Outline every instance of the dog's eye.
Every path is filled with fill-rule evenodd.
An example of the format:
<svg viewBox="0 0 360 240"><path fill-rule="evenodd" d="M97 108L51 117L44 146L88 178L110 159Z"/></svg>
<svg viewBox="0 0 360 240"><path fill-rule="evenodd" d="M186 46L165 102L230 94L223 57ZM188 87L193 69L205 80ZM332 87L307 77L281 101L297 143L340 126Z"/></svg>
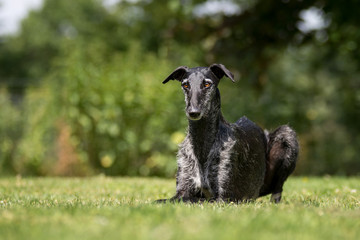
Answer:
<svg viewBox="0 0 360 240"><path fill-rule="evenodd" d="M204 85L205 88L209 88L212 84L209 82L205 82Z"/></svg>
<svg viewBox="0 0 360 240"><path fill-rule="evenodd" d="M184 83L182 86L184 87L182 88L188 89L189 88L189 84L188 83Z"/></svg>

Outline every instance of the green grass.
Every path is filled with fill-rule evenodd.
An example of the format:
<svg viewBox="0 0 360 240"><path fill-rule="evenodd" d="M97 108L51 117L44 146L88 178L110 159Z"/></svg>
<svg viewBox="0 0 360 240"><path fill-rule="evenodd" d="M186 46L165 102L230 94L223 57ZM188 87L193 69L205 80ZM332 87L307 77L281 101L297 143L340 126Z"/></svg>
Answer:
<svg viewBox="0 0 360 240"><path fill-rule="evenodd" d="M201 204L152 204L154 199L170 197L174 193L175 180L144 178L112 178L104 177L82 178L17 178L0 178L0 239L130 239L268 239L360 239L360 178L290 178L285 185L282 204L269 204L269 196L259 199L252 203L242 204L207 203Z"/></svg>

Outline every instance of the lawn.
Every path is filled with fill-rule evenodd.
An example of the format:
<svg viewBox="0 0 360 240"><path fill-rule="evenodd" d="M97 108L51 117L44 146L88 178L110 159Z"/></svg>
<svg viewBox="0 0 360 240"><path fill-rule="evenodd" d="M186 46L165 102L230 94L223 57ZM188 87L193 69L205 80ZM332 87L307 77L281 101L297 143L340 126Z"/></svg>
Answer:
<svg viewBox="0 0 360 240"><path fill-rule="evenodd" d="M291 177L285 185L283 201L278 205L269 203L269 196L261 198L252 203L242 204L207 203L201 204L153 204L154 199L169 197L174 193L175 180L148 178L113 178L100 176L89 178L0 178L0 239L127 239L249 239L360 239L360 178L345 178L331 177L319 178Z"/></svg>

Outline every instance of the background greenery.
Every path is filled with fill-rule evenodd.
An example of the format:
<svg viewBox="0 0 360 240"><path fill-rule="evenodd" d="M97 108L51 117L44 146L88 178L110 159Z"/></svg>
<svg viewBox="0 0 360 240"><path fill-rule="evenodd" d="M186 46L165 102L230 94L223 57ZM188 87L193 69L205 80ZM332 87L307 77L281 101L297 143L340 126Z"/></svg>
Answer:
<svg viewBox="0 0 360 240"><path fill-rule="evenodd" d="M341 178L337 177L311 178L292 177L286 182L281 205L269 203L269 196L258 199L253 202L245 204L206 203L202 204L153 204L154 199L168 197L175 191L175 180L147 178L122 178L101 176L88 178L29 178L13 177L0 179L0 230L2 239L49 239L49 235L53 239L165 239L313 239L360 239L360 207L359 178Z"/></svg>
<svg viewBox="0 0 360 240"><path fill-rule="evenodd" d="M238 81L235 85L225 79L220 83L224 116L233 122L244 114L265 128L272 129L279 125L288 123L297 131L301 145L300 160L295 174L317 174L359 175L360 166L359 154L360 144L360 41L358 0L342 2L334 0L302 1L255 0L231 0L221 1L222 6L231 6L232 11L204 13L210 1L199 0L169 1L123 1L110 5L109 1L91 0L45 0L42 8L32 12L23 21L19 33L9 36L0 36L0 173L5 174L38 175L72 175L81 176L102 173L109 175L151 175L173 177L176 170L175 155L178 143L183 139L187 123L183 111L184 106L182 93L177 83L162 85L162 80L178 65L206 66L214 62L224 63L235 74ZM316 29L304 29L304 13L311 11L321 18L324 24Z"/></svg>

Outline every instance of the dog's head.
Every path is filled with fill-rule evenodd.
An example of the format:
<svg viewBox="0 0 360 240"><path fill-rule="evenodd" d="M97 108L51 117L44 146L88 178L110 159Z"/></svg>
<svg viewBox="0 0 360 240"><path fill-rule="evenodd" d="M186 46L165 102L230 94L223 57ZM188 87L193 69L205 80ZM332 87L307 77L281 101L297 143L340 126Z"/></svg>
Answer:
<svg viewBox="0 0 360 240"><path fill-rule="evenodd" d="M183 91L185 95L186 107L186 114L189 119L194 121L199 120L208 113L211 107L211 103L216 94L218 90L217 87L221 78L225 76L229 78L234 82L234 76L224 65L220 64L213 64L209 67L200 67L190 68L183 66L176 68L163 82L164 84L171 80L176 80L180 81Z"/></svg>

